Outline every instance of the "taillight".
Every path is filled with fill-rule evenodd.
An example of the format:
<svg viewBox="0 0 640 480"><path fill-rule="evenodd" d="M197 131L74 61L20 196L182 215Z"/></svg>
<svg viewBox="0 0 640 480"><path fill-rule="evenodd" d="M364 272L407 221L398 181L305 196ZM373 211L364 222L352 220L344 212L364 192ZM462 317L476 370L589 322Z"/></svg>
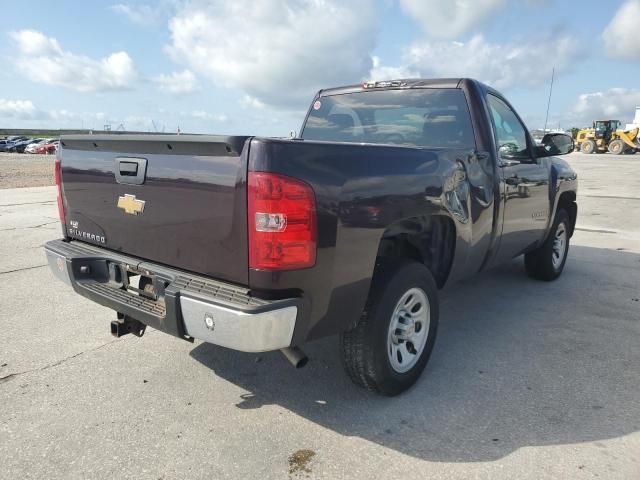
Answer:
<svg viewBox="0 0 640 480"><path fill-rule="evenodd" d="M248 172L248 221L249 265L251 269L272 270L299 269L314 266L316 258L316 210L314 193L311 187L304 182L287 176L262 172Z"/></svg>
<svg viewBox="0 0 640 480"><path fill-rule="evenodd" d="M66 219L63 201L62 194L61 171L61 163L59 158L55 158L55 170L54 176L55 182L57 189L57 201L59 217L61 222L63 234L66 236Z"/></svg>

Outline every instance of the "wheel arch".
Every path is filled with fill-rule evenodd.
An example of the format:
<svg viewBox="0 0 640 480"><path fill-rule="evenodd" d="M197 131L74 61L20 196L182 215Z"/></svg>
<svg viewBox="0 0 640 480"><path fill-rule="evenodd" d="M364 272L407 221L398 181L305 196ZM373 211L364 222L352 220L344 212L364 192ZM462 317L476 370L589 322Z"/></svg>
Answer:
<svg viewBox="0 0 640 480"><path fill-rule="evenodd" d="M445 215L431 215L427 216L419 216L402 219L388 226L383 233L379 243L374 273L374 277L384 266L388 261L413 260L422 263L430 270L439 289L443 288L449 276L453 263L456 246L456 229L455 222L449 217Z"/></svg>
<svg viewBox="0 0 640 480"><path fill-rule="evenodd" d="M565 209L569 215L570 221L570 237L573 236L577 219L577 207L576 198L577 196L575 191L566 191L561 193L559 197L556 209L556 214L559 209Z"/></svg>

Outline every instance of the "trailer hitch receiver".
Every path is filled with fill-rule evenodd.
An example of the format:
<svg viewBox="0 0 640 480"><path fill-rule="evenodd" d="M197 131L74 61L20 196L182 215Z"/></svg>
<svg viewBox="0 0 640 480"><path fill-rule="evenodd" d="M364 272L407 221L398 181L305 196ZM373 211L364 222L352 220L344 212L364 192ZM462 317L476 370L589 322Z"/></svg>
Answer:
<svg viewBox="0 0 640 480"><path fill-rule="evenodd" d="M146 329L146 325L124 314L118 313L118 319L111 322L111 334L117 338L130 333L138 337L142 337L144 334Z"/></svg>

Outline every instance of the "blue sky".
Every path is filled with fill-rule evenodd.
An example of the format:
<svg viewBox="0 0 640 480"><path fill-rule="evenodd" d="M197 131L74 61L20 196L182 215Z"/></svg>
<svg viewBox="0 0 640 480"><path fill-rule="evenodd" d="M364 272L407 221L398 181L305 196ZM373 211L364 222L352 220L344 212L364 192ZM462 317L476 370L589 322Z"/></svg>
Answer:
<svg viewBox="0 0 640 480"><path fill-rule="evenodd" d="M487 82L506 94L532 129L543 126L551 68L557 68L549 124L564 127L585 125L597 116L630 121L640 100L640 41L636 36L640 0L608 0L604 9L602 2L582 1L578 11L573 2L553 0L290 0L232 1L213 0L107 1L23 1L3 4L0 50L0 127L102 128L105 123L131 130L157 130L208 133L283 135L298 129L308 104L316 89L366 80L406 77L471 76Z"/></svg>

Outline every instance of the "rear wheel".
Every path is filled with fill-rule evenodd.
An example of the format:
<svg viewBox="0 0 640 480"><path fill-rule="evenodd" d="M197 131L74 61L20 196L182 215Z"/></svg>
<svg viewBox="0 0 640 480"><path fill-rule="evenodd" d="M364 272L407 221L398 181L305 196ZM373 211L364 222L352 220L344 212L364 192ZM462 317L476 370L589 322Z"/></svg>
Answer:
<svg viewBox="0 0 640 480"><path fill-rule="evenodd" d="M594 141L592 140L585 140L581 145L581 152L585 154L593 154L596 149L596 145Z"/></svg>
<svg viewBox="0 0 640 480"><path fill-rule="evenodd" d="M608 147L608 151L614 155L618 155L623 154L626 148L626 147L625 143L621 140L619 139L618 139L611 141Z"/></svg>
<svg viewBox="0 0 640 480"><path fill-rule="evenodd" d="M565 209L559 209L549 235L541 247L531 252L525 254L525 267L527 272L530 277L540 280L549 281L554 280L560 276L563 270L566 260L569 248L570 229L569 216Z"/></svg>
<svg viewBox="0 0 640 480"><path fill-rule="evenodd" d="M355 383L371 391L388 396L398 395L414 384L426 366L435 342L439 313L437 287L431 274L425 266L415 261L390 265L376 275L367 304L359 322L354 329L341 335L342 356L347 373Z"/></svg>

